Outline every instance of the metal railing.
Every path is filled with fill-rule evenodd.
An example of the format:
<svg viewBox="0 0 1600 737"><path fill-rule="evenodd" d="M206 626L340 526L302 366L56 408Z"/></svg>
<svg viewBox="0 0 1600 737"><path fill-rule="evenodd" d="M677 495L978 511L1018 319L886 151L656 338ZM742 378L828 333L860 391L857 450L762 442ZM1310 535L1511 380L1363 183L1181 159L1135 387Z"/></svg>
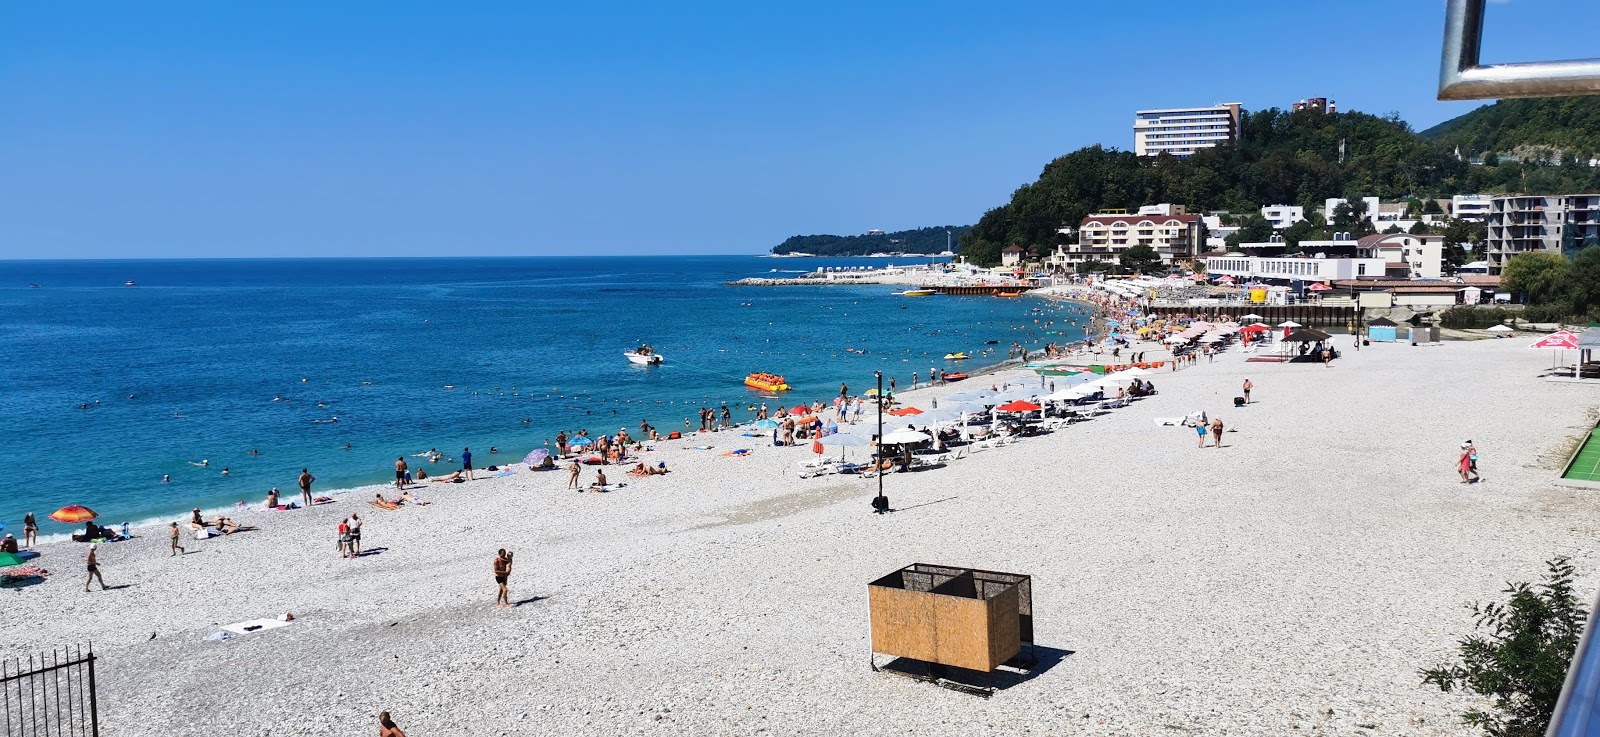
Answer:
<svg viewBox="0 0 1600 737"><path fill-rule="evenodd" d="M1484 13L1487 0L1447 0L1446 18L1438 99L1447 100L1591 95L1600 94L1600 59L1514 63L1483 65L1480 58Z"/></svg>
<svg viewBox="0 0 1600 737"><path fill-rule="evenodd" d="M82 647L72 646L21 659L0 660L0 706L3 710L4 737L72 737L76 735L99 737L94 667L95 655L90 647L86 653Z"/></svg>

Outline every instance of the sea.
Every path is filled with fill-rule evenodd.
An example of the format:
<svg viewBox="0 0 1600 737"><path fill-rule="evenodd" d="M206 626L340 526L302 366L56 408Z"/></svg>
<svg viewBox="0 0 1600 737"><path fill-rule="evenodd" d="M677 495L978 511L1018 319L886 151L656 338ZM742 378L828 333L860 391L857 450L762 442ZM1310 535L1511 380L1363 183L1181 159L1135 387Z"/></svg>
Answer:
<svg viewBox="0 0 1600 737"><path fill-rule="evenodd" d="M0 443L11 462L12 480L0 494L0 521L17 533L24 513L36 512L46 535L70 531L45 516L66 504L84 504L99 512L102 525L176 519L192 507L214 508L242 501L258 504L275 485L292 497L301 468L313 472L318 492L391 481L398 455L431 474L453 470L463 448L472 447L476 467L515 462L563 430L607 434L648 421L665 435L706 406L731 405L735 421L751 420L750 405L781 401L742 385L753 370L783 374L794 388L781 403L830 399L846 383L853 394L869 389L878 370L904 389L931 369L969 370L1004 359L1009 343L1030 346L1081 339L1086 309L1032 298L894 296L901 286L728 286L729 281L752 276L780 277L824 267L885 266L884 259L771 259L748 256L647 257L48 261L0 261ZM622 355L645 342L666 358L658 367L633 366ZM431 465L412 455L438 448L450 461ZM974 359L947 363L944 354L965 351Z"/></svg>

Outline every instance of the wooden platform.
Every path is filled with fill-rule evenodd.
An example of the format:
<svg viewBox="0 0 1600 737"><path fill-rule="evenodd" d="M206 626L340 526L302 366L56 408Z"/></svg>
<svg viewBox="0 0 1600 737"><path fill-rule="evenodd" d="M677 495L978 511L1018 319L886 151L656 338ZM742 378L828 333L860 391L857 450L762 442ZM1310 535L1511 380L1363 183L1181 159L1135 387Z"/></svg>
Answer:
<svg viewBox="0 0 1600 737"><path fill-rule="evenodd" d="M991 296L1003 292L1025 292L1036 288L1030 285L977 285L975 286L923 286L919 289L931 289L943 294L963 296Z"/></svg>

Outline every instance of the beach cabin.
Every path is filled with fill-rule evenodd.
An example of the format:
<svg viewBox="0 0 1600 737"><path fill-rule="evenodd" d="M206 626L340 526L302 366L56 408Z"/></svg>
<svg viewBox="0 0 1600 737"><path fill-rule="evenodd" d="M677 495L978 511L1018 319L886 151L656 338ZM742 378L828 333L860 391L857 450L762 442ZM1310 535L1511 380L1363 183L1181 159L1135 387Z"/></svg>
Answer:
<svg viewBox="0 0 1600 737"><path fill-rule="evenodd" d="M1384 317L1380 317L1366 323L1366 331L1368 339L1375 342L1395 342L1397 338L1397 332L1398 324Z"/></svg>
<svg viewBox="0 0 1600 737"><path fill-rule="evenodd" d="M1001 262L1003 267L1015 267L1022 263L1024 253L1024 249L1018 246L1012 245L1003 249L1001 253Z"/></svg>

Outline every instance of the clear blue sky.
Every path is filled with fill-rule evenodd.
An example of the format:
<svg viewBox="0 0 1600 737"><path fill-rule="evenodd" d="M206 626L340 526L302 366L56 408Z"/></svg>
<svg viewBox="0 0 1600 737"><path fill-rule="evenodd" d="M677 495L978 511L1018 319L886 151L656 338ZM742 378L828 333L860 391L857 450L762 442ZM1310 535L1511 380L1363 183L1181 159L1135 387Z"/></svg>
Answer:
<svg viewBox="0 0 1600 737"><path fill-rule="evenodd" d="M13 2L0 4L0 258L233 257L343 255L503 255L761 252L790 235L973 222L1054 157L1094 142L1128 149L1134 109L1239 100L1254 110L1327 95L1345 109L1399 113L1420 130L1475 106L1435 101L1443 0L1044 2L638 3L163 2ZM1554 31L1600 28L1600 12L1588 0L1513 0L1492 5L1485 57L1503 61L1594 56L1592 34Z"/></svg>

